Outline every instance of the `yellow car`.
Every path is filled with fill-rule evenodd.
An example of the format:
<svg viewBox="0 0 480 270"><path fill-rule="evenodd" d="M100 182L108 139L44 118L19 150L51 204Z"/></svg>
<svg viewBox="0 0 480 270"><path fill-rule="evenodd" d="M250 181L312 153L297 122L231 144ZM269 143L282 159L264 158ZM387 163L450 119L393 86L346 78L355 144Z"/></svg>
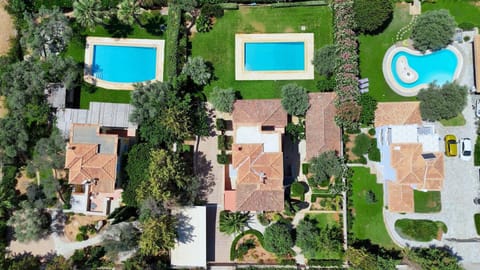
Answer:
<svg viewBox="0 0 480 270"><path fill-rule="evenodd" d="M450 135L446 135L444 139L445 143L445 152L446 156L451 156L449 157L457 156L457 138L454 136L456 135L448 134Z"/></svg>

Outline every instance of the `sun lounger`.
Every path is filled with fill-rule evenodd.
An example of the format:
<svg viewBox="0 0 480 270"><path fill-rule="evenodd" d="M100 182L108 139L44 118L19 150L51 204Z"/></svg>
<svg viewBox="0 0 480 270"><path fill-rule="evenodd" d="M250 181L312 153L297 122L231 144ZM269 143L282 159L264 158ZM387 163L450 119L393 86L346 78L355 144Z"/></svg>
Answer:
<svg viewBox="0 0 480 270"><path fill-rule="evenodd" d="M369 87L369 83L368 82L366 83L360 84L360 86L358 86L362 89L367 88Z"/></svg>
<svg viewBox="0 0 480 270"><path fill-rule="evenodd" d="M363 93L361 94L369 92L369 89L367 88L363 88L365 89L360 89L360 93Z"/></svg>
<svg viewBox="0 0 480 270"><path fill-rule="evenodd" d="M368 78L363 78L358 80L359 82L359 84L369 83L367 82L369 81Z"/></svg>

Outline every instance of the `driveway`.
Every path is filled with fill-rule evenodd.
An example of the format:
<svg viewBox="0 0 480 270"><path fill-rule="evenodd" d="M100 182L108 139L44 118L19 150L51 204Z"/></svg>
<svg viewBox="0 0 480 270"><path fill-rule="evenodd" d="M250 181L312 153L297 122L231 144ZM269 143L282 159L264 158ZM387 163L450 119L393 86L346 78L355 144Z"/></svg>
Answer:
<svg viewBox="0 0 480 270"><path fill-rule="evenodd" d="M456 254L462 259L464 263L480 263L480 256L478 256L478 250L480 250L480 237L477 235L473 218L474 214L480 212L480 206L473 204L473 199L480 194L479 174L478 167L474 167L473 160L468 161L464 161L457 157L445 157L445 179L443 188L441 192L442 209L439 213L425 214L412 213L410 214L402 214L394 213L384 210L384 219L388 230L393 239L399 244L403 246L424 247L432 245L445 245L451 247ZM421 219L427 219L445 222L448 228L448 232L444 234L441 242L436 240L426 243L405 240L398 235L394 228L395 221L402 218ZM469 137L474 143L476 139L476 129L474 111L472 108L472 100L476 97L469 95L467 105L463 112L466 122L466 126L456 127L445 127L438 123L435 124L437 131L442 138L447 134L454 134L459 139ZM441 146L441 150L444 151L444 145L442 140ZM480 269L480 265L476 265L476 269Z"/></svg>

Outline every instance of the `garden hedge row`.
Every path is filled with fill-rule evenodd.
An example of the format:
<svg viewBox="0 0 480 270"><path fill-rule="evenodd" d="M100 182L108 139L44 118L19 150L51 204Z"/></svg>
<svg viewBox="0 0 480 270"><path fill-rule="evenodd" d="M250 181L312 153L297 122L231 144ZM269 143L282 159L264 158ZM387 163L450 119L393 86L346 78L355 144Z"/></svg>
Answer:
<svg viewBox="0 0 480 270"><path fill-rule="evenodd" d="M273 8L281 8L290 7L309 6L324 6L329 4L325 1L305 1L303 2L292 2L278 3L274 3L270 6Z"/></svg>
<svg viewBox="0 0 480 270"><path fill-rule="evenodd" d="M165 55L165 64L167 80L170 80L178 75L178 58L179 50L178 45L181 23L181 19L182 13L181 8L175 5L170 5L169 9L166 34Z"/></svg>
<svg viewBox="0 0 480 270"><path fill-rule="evenodd" d="M344 262L342 260L326 259L322 260L318 260L312 259L313 260L308 260L307 265L312 266L343 266Z"/></svg>
<svg viewBox="0 0 480 270"><path fill-rule="evenodd" d="M480 136L478 136L476 140L476 142L474 148L474 165L476 166L480 166Z"/></svg>
<svg viewBox="0 0 480 270"><path fill-rule="evenodd" d="M243 232L235 237L235 238L232 242L230 252L230 260L233 261L235 260L236 256L236 247L239 240L244 236L248 234L250 234L256 236L263 248L264 244L264 239L262 233L259 231L254 229L250 229L248 230Z"/></svg>
<svg viewBox="0 0 480 270"><path fill-rule="evenodd" d="M218 5L225 10L237 10L238 8L238 4L236 3L219 3Z"/></svg>

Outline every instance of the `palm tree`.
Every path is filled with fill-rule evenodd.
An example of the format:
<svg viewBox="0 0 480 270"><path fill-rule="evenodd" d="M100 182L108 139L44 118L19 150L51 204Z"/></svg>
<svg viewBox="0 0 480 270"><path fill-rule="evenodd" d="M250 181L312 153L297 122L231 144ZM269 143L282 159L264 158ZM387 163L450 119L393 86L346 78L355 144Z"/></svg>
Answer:
<svg viewBox="0 0 480 270"><path fill-rule="evenodd" d="M222 211L220 214L220 221L219 223L220 227L220 231L229 235L238 233L243 232L244 228L247 226L250 219L250 215L247 211L247 213L236 212Z"/></svg>
<svg viewBox="0 0 480 270"><path fill-rule="evenodd" d="M133 25L137 19L137 15L138 16L141 14L142 10L139 4L136 0L123 0L118 6L117 13L117 17L119 21L125 24L129 25Z"/></svg>
<svg viewBox="0 0 480 270"><path fill-rule="evenodd" d="M82 26L91 30L95 29L95 25L103 22L104 14L101 8L101 4L99 0L78 0L73 3L73 9L74 7L73 13L75 18Z"/></svg>

